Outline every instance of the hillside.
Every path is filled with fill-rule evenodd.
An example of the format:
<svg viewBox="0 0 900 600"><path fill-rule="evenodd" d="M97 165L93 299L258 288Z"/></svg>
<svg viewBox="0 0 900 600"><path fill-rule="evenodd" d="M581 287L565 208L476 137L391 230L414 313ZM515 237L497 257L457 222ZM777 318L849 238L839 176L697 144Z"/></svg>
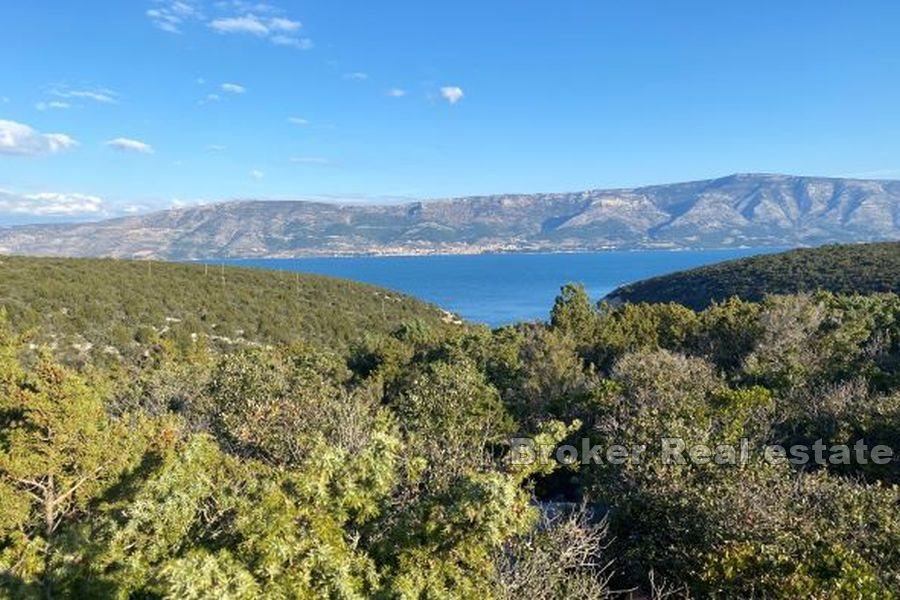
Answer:
<svg viewBox="0 0 900 600"><path fill-rule="evenodd" d="M103 345L122 350L137 340L151 339L162 333L176 339L203 333L222 343L287 343L306 341L325 347L340 349L367 333L390 333L403 323L417 319L437 325L447 316L440 309L394 292L351 281L311 275L228 267L111 260L5 257L0 260L0 307L4 308L14 329L24 331L37 328L45 335L62 336L84 348Z"/></svg>
<svg viewBox="0 0 900 600"><path fill-rule="evenodd" d="M65 256L152 257L170 259L192 259L216 257L281 257L342 254L462 253L502 251L559 251L653 247L690 248L804 245L845 242L882 241L900 238L900 182L749 174L704 181L615 190L594 190L574 193L505 195L461 198L396 205L347 205L293 201L245 201L184 208L87 224L21 226L0 230L0 253Z"/></svg>
<svg viewBox="0 0 900 600"><path fill-rule="evenodd" d="M0 598L340 598L619 599L625 589L642 598L892 599L900 587L900 464L892 454L900 445L900 296L780 296L762 303L732 303L698 312L676 305L638 304L598 310L582 287L569 284L553 304L550 321L497 329L456 327L369 337L345 354L292 344L217 353L162 343L124 364L97 353L62 365L48 352L36 359L31 343L0 329ZM117 275L154 297L154 304L206 291L222 302L214 287L198 286L203 270L181 266L159 283L189 285L194 291L151 292L138 265L95 261L31 261L32 274L60 276L59 288L78 291L69 306L85 306L89 287L104 295ZM108 301L96 319L123 318ZM239 307L242 317L268 311ZM329 289L355 295L359 287Z"/></svg>
<svg viewBox="0 0 900 600"><path fill-rule="evenodd" d="M610 294L607 299L616 302L675 302L699 310L714 302L736 296L757 302L767 294L790 294L822 290L838 293L853 293L900 292L900 242L853 245L835 245L746 258L649 279L621 287Z"/></svg>

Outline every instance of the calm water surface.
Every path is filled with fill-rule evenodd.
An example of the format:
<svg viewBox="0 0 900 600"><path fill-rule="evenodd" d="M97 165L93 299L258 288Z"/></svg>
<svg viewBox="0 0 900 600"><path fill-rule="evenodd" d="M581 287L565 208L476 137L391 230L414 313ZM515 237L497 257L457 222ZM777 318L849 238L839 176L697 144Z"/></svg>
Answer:
<svg viewBox="0 0 900 600"><path fill-rule="evenodd" d="M574 254L527 254L327 258L281 259L248 259L228 261L232 264L278 270L321 274L352 279L382 286L435 303L473 322L482 322L494 326L525 320L546 319L560 286L568 282L582 282L593 298L599 299L620 285L653 276L726 260L775 251L771 249L738 249L734 250L666 251L616 251Z"/></svg>

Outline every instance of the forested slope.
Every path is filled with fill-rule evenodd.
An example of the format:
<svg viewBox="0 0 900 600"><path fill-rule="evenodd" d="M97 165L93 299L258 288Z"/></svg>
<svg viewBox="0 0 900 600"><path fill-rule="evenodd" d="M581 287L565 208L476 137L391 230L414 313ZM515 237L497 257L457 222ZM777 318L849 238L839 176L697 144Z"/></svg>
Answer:
<svg viewBox="0 0 900 600"><path fill-rule="evenodd" d="M616 598L623 589L645 598L897 598L900 586L900 298L896 294L771 296L758 303L730 300L698 312L676 304L597 305L580 286L567 285L557 299L548 321L494 329L417 318L330 350L304 343L217 344L210 335L158 335L137 354L88 354L65 364L41 345L42 334L0 326L0 598L298 598L385 599L457 598L574 600ZM142 320L105 296L155 278L144 264L45 262L59 270L24 269L47 285L41 292L80 291L58 310L66 317L76 306L103 306L77 326L100 332L121 319ZM204 268L173 265L184 276L150 295L168 311L201 305L167 300L194 295ZM248 295L235 315L271 315L287 328L293 321L255 305L271 298ZM19 312L42 300L41 293L18 291ZM317 310L344 301L327 295ZM367 288L342 283L348 296ZM664 449L681 443L677 461ZM108 282L97 273L97 265L108 267ZM167 289L176 282L196 289Z"/></svg>
<svg viewBox="0 0 900 600"><path fill-rule="evenodd" d="M192 334L211 336L220 343L245 342L269 344L304 341L331 348L343 348L366 332L387 333L405 322L419 319L438 324L447 316L439 309L404 295L361 283L320 276L198 264L183 264L91 259L60 259L1 257L0 262L0 307L6 308L11 326L18 331L38 328L42 336L63 336L69 344L107 346L122 352L134 342L147 342L162 334L184 343Z"/></svg>
<svg viewBox="0 0 900 600"><path fill-rule="evenodd" d="M608 296L610 300L628 302L675 302L696 309L702 309L712 303L736 296L746 300L758 301L768 294L792 294L805 292L826 291L837 293L855 293L900 292L900 242L853 245L832 245L740 259L644 280L621 287Z"/></svg>

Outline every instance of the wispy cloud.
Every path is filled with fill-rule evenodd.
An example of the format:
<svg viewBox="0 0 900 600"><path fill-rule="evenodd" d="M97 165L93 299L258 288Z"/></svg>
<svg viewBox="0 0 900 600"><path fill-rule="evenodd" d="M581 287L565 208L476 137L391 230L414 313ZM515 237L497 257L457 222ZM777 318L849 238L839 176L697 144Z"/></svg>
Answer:
<svg viewBox="0 0 900 600"><path fill-rule="evenodd" d="M215 144L208 144L205 149L211 152L220 152L225 150L227 148L223 145Z"/></svg>
<svg viewBox="0 0 900 600"><path fill-rule="evenodd" d="M147 154L154 154L154 149L148 144L138 140L121 137L107 141L105 144L110 147L120 151Z"/></svg>
<svg viewBox="0 0 900 600"><path fill-rule="evenodd" d="M300 125L298 126L308 125L309 123L308 119L297 117L288 117L288 122L294 125Z"/></svg>
<svg viewBox="0 0 900 600"><path fill-rule="evenodd" d="M56 109L66 109L71 106L68 102L60 101L49 101L45 102L43 101L35 104L35 108L40 111L44 111Z"/></svg>
<svg viewBox="0 0 900 600"><path fill-rule="evenodd" d="M125 215L132 215L150 211L152 207L142 204L128 204L118 208L118 212L119 212Z"/></svg>
<svg viewBox="0 0 900 600"><path fill-rule="evenodd" d="M34 156L58 153L76 146L77 142L70 136L60 133L40 133L27 125L13 121L5 120L0 120L0 154L18 156Z"/></svg>
<svg viewBox="0 0 900 600"><path fill-rule="evenodd" d="M292 47L303 50L310 50L314 45L311 39L307 38L287 36L279 34L271 37L270 40L274 45Z"/></svg>
<svg viewBox="0 0 900 600"><path fill-rule="evenodd" d="M299 30L302 26L301 22L285 18L273 18L268 21L268 26L271 31L282 32L294 32Z"/></svg>
<svg viewBox="0 0 900 600"><path fill-rule="evenodd" d="M106 88L71 88L67 86L61 86L51 90L49 95L56 99L41 100L34 105L36 110L42 111L65 109L82 105L77 101L84 101L93 102L101 104L114 104L118 103L118 94L115 92Z"/></svg>
<svg viewBox="0 0 900 600"><path fill-rule="evenodd" d="M57 216L95 215L101 213L103 208L103 200L97 196L73 193L44 192L29 194L18 194L6 191L0 189L0 214L27 215L44 217Z"/></svg>
<svg viewBox="0 0 900 600"><path fill-rule="evenodd" d="M263 179L265 175L261 170L255 169L251 170L250 174L254 179L259 180Z"/></svg>
<svg viewBox="0 0 900 600"><path fill-rule="evenodd" d="M368 74L364 72L352 72L350 73L346 73L344 76L345 79L355 81L364 81L369 78Z"/></svg>
<svg viewBox="0 0 900 600"><path fill-rule="evenodd" d="M269 35L271 31L262 20L251 14L245 16L214 19L208 24L210 28L220 33L236 33L249 34L263 37Z"/></svg>
<svg viewBox="0 0 900 600"><path fill-rule="evenodd" d="M194 5L188 2L180 0L159 2L157 7L147 10L146 14L155 26L164 31L171 33L181 33L181 27L187 20L200 17L200 12Z"/></svg>
<svg viewBox="0 0 900 600"><path fill-rule="evenodd" d="M245 34L267 39L273 44L281 46L289 46L301 49L308 49L312 47L312 41L307 38L298 36L303 24L299 21L283 17L259 16L253 13L245 13L247 14L227 16L214 19L208 22L208 27L221 34Z"/></svg>
<svg viewBox="0 0 900 600"><path fill-rule="evenodd" d="M451 104L455 104L464 98L464 91L459 86L445 86L440 89L441 97Z"/></svg>
<svg viewBox="0 0 900 600"><path fill-rule="evenodd" d="M185 199L175 197L170 200L170 208L176 209L180 209L206 205L210 203L210 200L201 198Z"/></svg>
<svg viewBox="0 0 900 600"><path fill-rule="evenodd" d="M395 98L400 98L406 96L407 94L406 90L399 88L393 88L387 91L387 96Z"/></svg>
<svg viewBox="0 0 900 600"><path fill-rule="evenodd" d="M313 47L312 41L306 37L299 35L303 26L300 21L288 17L283 10L269 3L237 0L222 0L214 2L199 0L155 0L154 6L146 11L146 15L157 28L170 33L182 33L190 23L204 24L209 29L223 35L247 35L270 41L274 45L291 47L304 50Z"/></svg>
<svg viewBox="0 0 900 600"><path fill-rule="evenodd" d="M234 94L243 94L246 92L246 88L241 85L233 83L223 83L220 87L223 92Z"/></svg>
<svg viewBox="0 0 900 600"><path fill-rule="evenodd" d="M73 89L61 88L53 90L52 94L57 97L65 99L79 99L90 100L98 103L107 104L114 104L118 102L118 95L114 92L106 88L86 89Z"/></svg>

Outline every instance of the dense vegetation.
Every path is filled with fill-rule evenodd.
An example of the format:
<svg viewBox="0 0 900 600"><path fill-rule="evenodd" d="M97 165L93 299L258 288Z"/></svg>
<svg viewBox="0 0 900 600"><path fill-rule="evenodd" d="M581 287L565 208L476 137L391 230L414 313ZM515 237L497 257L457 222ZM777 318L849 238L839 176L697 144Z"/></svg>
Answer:
<svg viewBox="0 0 900 600"><path fill-rule="evenodd" d="M676 302L700 311L714 301L720 302L735 296L752 301L759 301L767 294L792 294L822 291L845 294L858 293L900 292L900 242L850 245L834 245L745 258L649 279L621 287L609 296L620 302Z"/></svg>
<svg viewBox="0 0 900 600"><path fill-rule="evenodd" d="M386 333L370 331L341 351L303 343L222 347L202 333L186 340L163 331L141 352L109 358L95 354L65 367L11 316L0 332L0 591L10 597L171 598L605 598L632 589L647 597L890 598L900 593L900 472L896 459L884 464L769 461L761 455L767 445L866 443L900 448L900 296L819 294L770 297L757 304L733 299L697 312L676 304L594 305L579 285L562 289L548 323L500 328L449 327L414 319ZM698 456L672 464L653 451L663 437L681 439L691 447L747 445L748 460L738 465L709 463ZM581 448L583 439L602 448L647 446L641 460L575 462L548 460L565 443Z"/></svg>
<svg viewBox="0 0 900 600"><path fill-rule="evenodd" d="M16 331L36 330L42 334L44 340L68 351L71 356L86 353L128 353L165 333L167 337L187 344L194 335L210 336L221 345L239 345L249 343L274 344L304 341L343 350L364 331L388 333L405 321L420 320L436 325L446 316L438 309L403 295L356 282L320 276L209 265L133 261L2 257L0 261L0 307L5 308Z"/></svg>

